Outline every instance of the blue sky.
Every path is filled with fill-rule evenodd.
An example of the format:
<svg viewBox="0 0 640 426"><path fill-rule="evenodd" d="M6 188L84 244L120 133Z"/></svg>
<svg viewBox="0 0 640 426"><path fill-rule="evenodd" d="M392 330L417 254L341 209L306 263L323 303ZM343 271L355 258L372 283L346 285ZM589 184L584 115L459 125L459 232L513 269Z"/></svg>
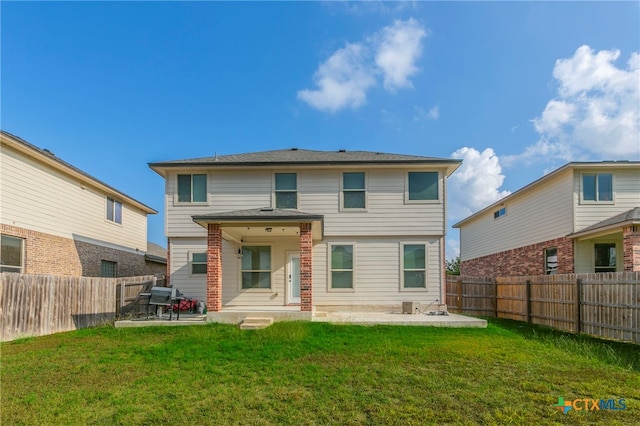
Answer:
<svg viewBox="0 0 640 426"><path fill-rule="evenodd" d="M640 159L640 5L636 2L36 2L1 2L1 128L39 146L161 212L149 218L149 240L166 246L163 228L163 180L146 166L148 162L294 147L323 150L367 150L464 159L463 165L450 179L448 215L451 224L569 161ZM447 258L458 254L457 230L449 229Z"/></svg>

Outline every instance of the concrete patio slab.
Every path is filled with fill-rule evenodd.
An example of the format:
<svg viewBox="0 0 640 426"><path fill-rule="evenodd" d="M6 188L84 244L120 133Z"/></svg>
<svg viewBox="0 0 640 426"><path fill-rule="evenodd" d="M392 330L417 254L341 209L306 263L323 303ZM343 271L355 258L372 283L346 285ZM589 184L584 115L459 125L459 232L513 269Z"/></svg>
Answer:
<svg viewBox="0 0 640 426"><path fill-rule="evenodd" d="M465 327L486 328L487 324L486 320L456 314L440 315L418 314L405 314L398 312L387 313L373 312L329 312L314 316L312 321L364 325L393 325L416 326L451 327Z"/></svg>

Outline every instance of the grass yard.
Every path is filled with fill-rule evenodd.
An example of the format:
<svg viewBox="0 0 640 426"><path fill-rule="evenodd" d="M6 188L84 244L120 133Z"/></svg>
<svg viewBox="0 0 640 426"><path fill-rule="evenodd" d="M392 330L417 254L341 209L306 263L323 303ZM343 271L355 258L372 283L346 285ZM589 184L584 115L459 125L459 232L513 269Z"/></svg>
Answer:
<svg viewBox="0 0 640 426"><path fill-rule="evenodd" d="M242 331L232 326L213 324L205 326L132 328L101 327L1 344L1 425L143 424L242 425L297 424L419 424L640 424L640 347L570 335L516 322L491 319L487 329L460 329L390 326L370 327L301 322L277 323L264 330ZM566 415L554 408L561 396L567 401L579 398L625 400L626 410L569 411Z"/></svg>

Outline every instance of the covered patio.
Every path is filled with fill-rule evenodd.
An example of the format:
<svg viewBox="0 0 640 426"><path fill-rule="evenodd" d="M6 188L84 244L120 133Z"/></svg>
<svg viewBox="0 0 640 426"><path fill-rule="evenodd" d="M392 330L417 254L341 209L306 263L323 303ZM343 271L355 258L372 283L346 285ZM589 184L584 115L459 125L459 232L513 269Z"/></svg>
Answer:
<svg viewBox="0 0 640 426"><path fill-rule="evenodd" d="M223 316L231 315L235 306L244 305L252 310L268 309L273 312L279 311L281 316L310 319L313 308L312 286L313 254L313 241L321 241L323 237L323 215L312 214L288 209L260 208L192 216L193 221L207 230L206 304L209 318L220 322ZM223 240L233 244L235 253L241 265L236 277L223 277ZM223 293L224 288L238 294L237 301L232 304ZM274 271L274 259L277 255L279 260L278 266ZM276 289L283 289L283 295ZM230 255L228 248L225 255Z"/></svg>

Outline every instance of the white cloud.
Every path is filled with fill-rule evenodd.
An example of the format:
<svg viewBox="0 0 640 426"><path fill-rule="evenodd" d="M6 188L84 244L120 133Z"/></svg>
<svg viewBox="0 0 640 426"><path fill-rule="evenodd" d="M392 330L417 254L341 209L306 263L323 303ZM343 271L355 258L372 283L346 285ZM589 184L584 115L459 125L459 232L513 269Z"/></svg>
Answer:
<svg viewBox="0 0 640 426"><path fill-rule="evenodd" d="M431 120L436 120L440 117L439 106L434 106L427 111L420 107L415 106L414 109L415 114L414 115L414 121Z"/></svg>
<svg viewBox="0 0 640 426"><path fill-rule="evenodd" d="M640 159L640 54L636 52L631 54L626 67L619 68L614 64L620 57L620 50L603 50L595 53L589 46L584 45L578 48L572 57L557 60L552 74L558 83L557 97L549 101L541 115L532 121L541 138L519 155L503 157L503 164L511 164L521 162L548 161L553 158L568 161L588 159Z"/></svg>
<svg viewBox="0 0 640 426"><path fill-rule="evenodd" d="M366 102L366 91L375 84L373 72L366 63L365 58L366 52L364 47L359 44L348 44L343 48L338 50L325 62L321 64L314 76L314 80L319 90L302 90L298 92L298 97L316 109L333 112L348 107L355 108L360 106Z"/></svg>
<svg viewBox="0 0 640 426"><path fill-rule="evenodd" d="M422 52L422 39L427 35L425 30L415 19L410 19L406 21L396 20L393 24L382 29L377 35L377 52L375 57L375 61L378 67L382 70L384 77L384 88L388 91L393 92L400 88L412 87L409 77L416 73L418 69L415 64Z"/></svg>
<svg viewBox="0 0 640 426"><path fill-rule="evenodd" d="M392 25L383 28L372 36L359 43L350 43L335 52L323 63L318 68L313 77L317 90L305 89L298 91L297 96L312 107L322 111L335 112L345 108L357 108L366 103L367 92L377 84L377 79L381 74L385 90L394 92L398 89L412 87L410 79L418 70L416 63L422 53L422 40L426 35L426 30L413 19L405 21L396 20Z"/></svg>
<svg viewBox="0 0 640 426"><path fill-rule="evenodd" d="M453 158L462 159L463 163L457 171L451 175L448 181L448 214L451 220L458 221L478 211L496 201L510 194L509 191L500 190L505 178L500 163L500 159L490 147L481 152L473 148L465 147L457 150L450 156Z"/></svg>

